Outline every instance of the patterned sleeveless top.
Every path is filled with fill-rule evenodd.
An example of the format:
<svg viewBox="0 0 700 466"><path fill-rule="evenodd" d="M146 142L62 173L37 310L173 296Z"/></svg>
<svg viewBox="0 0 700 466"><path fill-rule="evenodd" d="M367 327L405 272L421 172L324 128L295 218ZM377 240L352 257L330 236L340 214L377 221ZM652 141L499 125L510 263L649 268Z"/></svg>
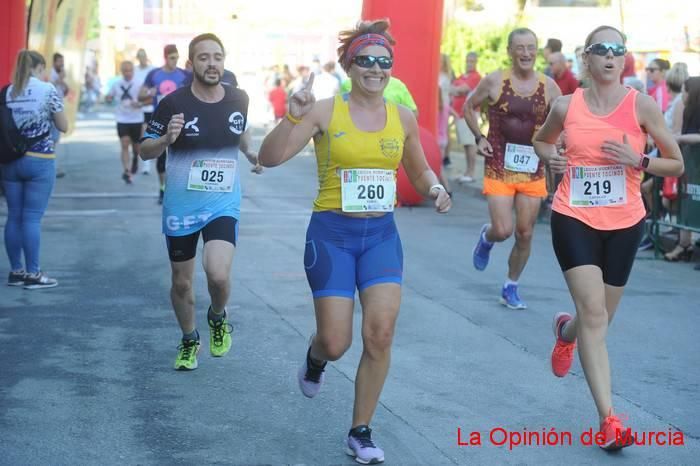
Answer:
<svg viewBox="0 0 700 466"><path fill-rule="evenodd" d="M507 143L531 146L535 132L544 124L548 111L548 106L546 100L546 78L544 74L537 72L538 84L535 92L527 96L517 93L511 84L511 70L503 70L502 75L501 93L495 103L488 105L489 130L487 138L493 149L493 157L485 158L485 177L502 181L509 184L531 182L544 178L544 166L540 160L535 173L518 172L506 170L504 166L504 157Z"/></svg>

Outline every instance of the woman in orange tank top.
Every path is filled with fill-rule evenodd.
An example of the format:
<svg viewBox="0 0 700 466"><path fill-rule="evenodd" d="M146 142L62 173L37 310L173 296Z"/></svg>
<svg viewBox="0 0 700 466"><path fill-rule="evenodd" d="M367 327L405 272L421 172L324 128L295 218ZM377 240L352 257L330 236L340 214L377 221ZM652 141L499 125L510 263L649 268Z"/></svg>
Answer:
<svg viewBox="0 0 700 466"><path fill-rule="evenodd" d="M630 445L633 439L615 434L624 427L613 411L610 370L605 337L623 293L644 228L644 211L640 189L642 171L659 176L679 176L684 170L679 147L666 127L660 110L652 98L619 84L626 51L624 35L614 27L600 26L586 38L583 60L591 81L591 87L557 99L545 123L535 137L534 146L536 153L553 171L564 175L555 195L551 222L553 246L576 308L576 317L561 312L554 316L555 345L551 356L552 370L556 376L564 377L570 369L577 338L579 342L579 358L598 411L601 432L606 440L598 445L605 450L616 450ZM642 154L647 134L651 135L663 157L651 159ZM565 131L566 152L559 155L554 145L561 131Z"/></svg>

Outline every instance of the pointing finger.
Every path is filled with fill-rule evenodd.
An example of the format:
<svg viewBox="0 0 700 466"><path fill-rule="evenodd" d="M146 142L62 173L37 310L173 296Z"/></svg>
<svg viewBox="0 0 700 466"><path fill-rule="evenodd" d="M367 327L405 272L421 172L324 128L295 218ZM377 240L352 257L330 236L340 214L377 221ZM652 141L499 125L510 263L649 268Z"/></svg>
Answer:
<svg viewBox="0 0 700 466"><path fill-rule="evenodd" d="M312 89L314 80L315 73L313 71L310 75L308 80L305 86L304 85L304 89L309 91Z"/></svg>

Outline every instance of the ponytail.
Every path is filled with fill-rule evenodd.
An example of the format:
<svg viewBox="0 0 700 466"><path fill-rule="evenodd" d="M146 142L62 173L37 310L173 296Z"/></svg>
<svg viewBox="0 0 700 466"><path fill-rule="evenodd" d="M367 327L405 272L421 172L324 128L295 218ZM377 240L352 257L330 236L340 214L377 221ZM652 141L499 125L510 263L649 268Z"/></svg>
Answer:
<svg viewBox="0 0 700 466"><path fill-rule="evenodd" d="M33 69L40 65L45 65L45 61L42 55L35 51L25 50L21 50L18 55L15 70L11 95L13 99L22 94L27 85Z"/></svg>

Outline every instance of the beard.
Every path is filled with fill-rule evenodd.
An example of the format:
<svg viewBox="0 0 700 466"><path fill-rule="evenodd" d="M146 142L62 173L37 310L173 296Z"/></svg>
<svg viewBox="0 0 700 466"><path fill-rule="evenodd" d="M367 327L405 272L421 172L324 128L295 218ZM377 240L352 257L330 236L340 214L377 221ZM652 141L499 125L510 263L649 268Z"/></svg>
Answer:
<svg viewBox="0 0 700 466"><path fill-rule="evenodd" d="M218 85L221 81L221 74L216 69L212 68L207 68L202 74L195 69L193 69L193 74L195 79L201 84L207 86L214 86ZM208 79L206 76L206 73L212 70L216 71L218 76L215 80Z"/></svg>

